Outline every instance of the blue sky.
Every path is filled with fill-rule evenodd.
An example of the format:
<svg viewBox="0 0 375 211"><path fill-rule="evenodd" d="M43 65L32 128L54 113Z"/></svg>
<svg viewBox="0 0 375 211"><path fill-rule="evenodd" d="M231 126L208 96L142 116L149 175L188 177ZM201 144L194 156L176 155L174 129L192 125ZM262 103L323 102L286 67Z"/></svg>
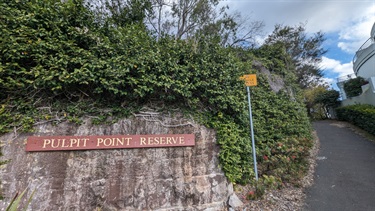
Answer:
<svg viewBox="0 0 375 211"><path fill-rule="evenodd" d="M327 39L324 44L324 48L329 49L323 58L321 66L324 71L326 83L332 84L335 89L336 78L353 73L352 66L352 59L355 53L370 36L371 28L375 21L375 0L223 0L222 4L227 4L231 11L239 11L243 17L247 17L251 21L263 21L265 25L264 30L264 37L258 38L261 40L273 31L275 25L280 24L292 26L296 26L300 23L306 23L306 32L311 33L322 31Z"/></svg>

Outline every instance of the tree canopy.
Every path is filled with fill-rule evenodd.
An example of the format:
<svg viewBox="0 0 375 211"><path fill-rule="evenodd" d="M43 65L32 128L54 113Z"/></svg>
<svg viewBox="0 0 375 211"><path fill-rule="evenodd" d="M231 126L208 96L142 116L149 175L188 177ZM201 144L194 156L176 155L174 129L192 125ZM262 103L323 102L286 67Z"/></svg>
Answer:
<svg viewBox="0 0 375 211"><path fill-rule="evenodd" d="M265 46L276 46L282 49L286 54L290 56L293 67L292 70L296 76L301 88L306 88L317 83L321 79L323 75L322 71L319 66L323 55L327 52L322 46L323 42L325 41L324 34L320 32L315 33L311 36L308 36L305 31L305 25L301 24L295 27L289 26L276 25L273 33L269 35L265 42Z"/></svg>

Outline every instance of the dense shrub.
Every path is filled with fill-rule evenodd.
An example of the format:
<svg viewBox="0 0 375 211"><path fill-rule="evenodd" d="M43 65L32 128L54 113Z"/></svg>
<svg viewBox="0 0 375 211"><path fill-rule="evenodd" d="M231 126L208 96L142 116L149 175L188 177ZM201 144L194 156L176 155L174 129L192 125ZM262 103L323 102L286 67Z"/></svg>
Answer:
<svg viewBox="0 0 375 211"><path fill-rule="evenodd" d="M338 108L336 109L337 117L341 120L350 122L361 128L374 135L375 135L375 106L369 105L350 105L352 106L347 106Z"/></svg>
<svg viewBox="0 0 375 211"><path fill-rule="evenodd" d="M289 182L297 184L300 178L304 175L307 165L306 157L311 146L311 128L304 104L297 100L290 100L290 96L284 91L278 93L270 92L268 86L264 78L260 77L262 84L253 88L254 127L256 140L259 165L259 172L264 175L274 176L284 182Z"/></svg>
<svg viewBox="0 0 375 211"><path fill-rule="evenodd" d="M352 97L359 96L362 92L362 85L366 84L366 82L363 77L359 77L348 80L344 84L344 89L347 96L348 97Z"/></svg>

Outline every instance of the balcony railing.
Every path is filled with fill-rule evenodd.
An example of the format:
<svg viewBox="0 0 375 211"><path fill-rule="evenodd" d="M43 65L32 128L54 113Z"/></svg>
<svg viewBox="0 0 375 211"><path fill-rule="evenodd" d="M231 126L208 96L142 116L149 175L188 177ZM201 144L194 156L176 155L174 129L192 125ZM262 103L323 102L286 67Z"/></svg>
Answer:
<svg viewBox="0 0 375 211"><path fill-rule="evenodd" d="M353 64L354 64L358 58L359 57L362 55L364 49L368 48L369 47L373 44L374 44L374 40L370 38L369 38L357 51L353 58L353 62L352 60Z"/></svg>

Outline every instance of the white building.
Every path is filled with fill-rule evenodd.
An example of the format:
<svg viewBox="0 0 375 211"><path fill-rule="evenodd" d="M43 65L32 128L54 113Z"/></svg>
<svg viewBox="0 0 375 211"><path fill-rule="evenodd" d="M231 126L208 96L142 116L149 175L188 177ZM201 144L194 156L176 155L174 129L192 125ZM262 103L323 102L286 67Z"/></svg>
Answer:
<svg viewBox="0 0 375 211"><path fill-rule="evenodd" d="M375 22L370 33L370 38L362 45L356 53L353 59L353 66L354 74L339 78L337 84L339 88L342 99L342 106L348 105L359 104L370 104L375 105ZM344 84L349 80L359 76L363 78L370 83L362 86L362 94L358 96L349 98L346 95L344 88Z"/></svg>

